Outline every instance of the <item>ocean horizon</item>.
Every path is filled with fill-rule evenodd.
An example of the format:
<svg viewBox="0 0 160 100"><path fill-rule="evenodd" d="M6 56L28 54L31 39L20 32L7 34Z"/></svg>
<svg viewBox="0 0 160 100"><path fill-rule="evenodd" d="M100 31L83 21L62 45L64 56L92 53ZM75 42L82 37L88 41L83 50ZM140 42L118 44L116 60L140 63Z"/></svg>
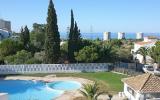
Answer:
<svg viewBox="0 0 160 100"><path fill-rule="evenodd" d="M93 39L91 40L98 39L103 39L103 33L99 33L101 32L97 33L81 33L81 37L85 39ZM136 33L125 33L125 38L128 39L136 39ZM149 36L154 36L160 38L160 33L144 33L144 37ZM68 37L68 33L60 33L61 39L67 39ZM111 33L111 39L117 39L118 37L118 33Z"/></svg>

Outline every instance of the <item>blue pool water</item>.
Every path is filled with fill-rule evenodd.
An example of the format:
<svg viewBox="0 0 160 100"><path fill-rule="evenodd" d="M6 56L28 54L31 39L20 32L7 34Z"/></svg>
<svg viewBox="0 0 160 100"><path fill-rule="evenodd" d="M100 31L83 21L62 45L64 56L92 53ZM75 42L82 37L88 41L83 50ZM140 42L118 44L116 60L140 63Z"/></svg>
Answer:
<svg viewBox="0 0 160 100"><path fill-rule="evenodd" d="M77 82L69 81L60 81L56 82L47 84L49 85L49 87L59 90L72 90L79 89L81 86L81 84Z"/></svg>
<svg viewBox="0 0 160 100"><path fill-rule="evenodd" d="M80 88L81 85L77 83L76 84L72 84L72 83L76 83L74 82L65 81L49 83L47 84L43 82L37 81L31 81L15 80L1 80L0 83L0 92L4 92L9 94L9 100L52 100L57 97L58 97L63 94L65 90L72 90ZM63 84L60 83L62 82ZM72 85L72 87L70 86ZM70 84L71 82L71 85Z"/></svg>

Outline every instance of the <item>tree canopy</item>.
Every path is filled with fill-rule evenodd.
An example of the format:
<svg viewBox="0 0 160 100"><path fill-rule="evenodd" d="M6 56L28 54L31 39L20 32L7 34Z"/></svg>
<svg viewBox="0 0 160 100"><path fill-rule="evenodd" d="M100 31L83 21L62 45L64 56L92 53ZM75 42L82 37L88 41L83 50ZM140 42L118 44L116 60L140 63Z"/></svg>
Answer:
<svg viewBox="0 0 160 100"><path fill-rule="evenodd" d="M80 47L79 45L81 44L81 36L80 31L77 25L76 21L74 21L74 17L73 10L71 10L71 22L69 35L68 40L68 58L70 62L75 62L75 58L74 53L78 51L79 51Z"/></svg>
<svg viewBox="0 0 160 100"><path fill-rule="evenodd" d="M4 58L4 57L15 54L16 52L22 50L23 49L23 45L17 41L16 41L9 39L5 39L7 40L3 40L0 45L0 60L3 60Z"/></svg>
<svg viewBox="0 0 160 100"><path fill-rule="evenodd" d="M50 0L49 6L48 9L48 13L47 22L46 29L45 44L45 63L51 63L49 64L58 63L60 55L60 37L58 29L57 21L57 17L53 2L51 1L53 0Z"/></svg>

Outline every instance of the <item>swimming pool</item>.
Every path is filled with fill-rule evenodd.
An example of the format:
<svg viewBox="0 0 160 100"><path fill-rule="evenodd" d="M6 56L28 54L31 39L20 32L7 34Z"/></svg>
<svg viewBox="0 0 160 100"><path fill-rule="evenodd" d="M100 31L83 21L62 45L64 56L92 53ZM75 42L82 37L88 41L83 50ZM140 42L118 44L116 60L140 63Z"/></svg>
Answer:
<svg viewBox="0 0 160 100"><path fill-rule="evenodd" d="M0 80L0 92L4 92L9 94L9 100L52 100L57 97L58 97L64 93L64 91L68 90L72 90L79 89L81 86L81 84L77 82L71 81L59 81L51 83L46 83L39 81L32 81L16 80ZM72 84L72 88L71 86Z"/></svg>
<svg viewBox="0 0 160 100"><path fill-rule="evenodd" d="M77 82L73 81L58 81L56 82L50 83L47 85L51 88L59 90L75 90L80 88L81 86L81 84Z"/></svg>

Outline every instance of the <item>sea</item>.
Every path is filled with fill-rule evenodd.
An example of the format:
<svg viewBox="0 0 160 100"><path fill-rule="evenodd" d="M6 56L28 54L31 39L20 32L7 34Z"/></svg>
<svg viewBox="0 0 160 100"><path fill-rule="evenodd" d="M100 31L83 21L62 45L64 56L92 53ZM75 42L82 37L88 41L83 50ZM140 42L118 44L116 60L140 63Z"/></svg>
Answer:
<svg viewBox="0 0 160 100"><path fill-rule="evenodd" d="M90 40L101 39L102 41L103 37L103 33L99 33L101 32L97 33L81 33L81 37L84 39L92 39ZM128 39L136 39L136 33L125 33L125 38ZM160 40L160 33L143 33L144 35L144 37L149 36L154 36L159 38ZM60 33L61 37L61 39L67 39L68 37L68 33ZM118 37L118 33L111 33L111 39L117 39Z"/></svg>

